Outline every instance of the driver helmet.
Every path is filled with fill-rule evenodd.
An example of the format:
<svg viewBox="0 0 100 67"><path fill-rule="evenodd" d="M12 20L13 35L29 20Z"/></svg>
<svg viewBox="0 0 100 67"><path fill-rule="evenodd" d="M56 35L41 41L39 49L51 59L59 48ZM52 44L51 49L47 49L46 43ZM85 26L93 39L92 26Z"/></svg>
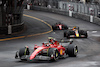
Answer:
<svg viewBox="0 0 100 67"><path fill-rule="evenodd" d="M75 27L74 25L73 30L76 29L76 25Z"/></svg>
<svg viewBox="0 0 100 67"><path fill-rule="evenodd" d="M54 39L53 41L54 38L52 37L48 37L48 39L49 43L53 43Z"/></svg>
<svg viewBox="0 0 100 67"><path fill-rule="evenodd" d="M75 29L76 29L76 26L72 27Z"/></svg>

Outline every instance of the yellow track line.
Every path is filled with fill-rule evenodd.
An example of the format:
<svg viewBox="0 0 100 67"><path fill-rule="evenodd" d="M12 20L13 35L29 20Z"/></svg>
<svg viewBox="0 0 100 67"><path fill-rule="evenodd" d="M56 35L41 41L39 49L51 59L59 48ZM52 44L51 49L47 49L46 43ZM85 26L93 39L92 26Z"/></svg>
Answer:
<svg viewBox="0 0 100 67"><path fill-rule="evenodd" d="M52 26L46 22L38 18L24 14L22 15L24 16L38 20L49 26L51 30L46 32L40 33L29 35L16 37L9 38L1 39L0 40L1 41L11 40L16 39L22 38L35 36L45 34L49 33L53 31Z"/></svg>

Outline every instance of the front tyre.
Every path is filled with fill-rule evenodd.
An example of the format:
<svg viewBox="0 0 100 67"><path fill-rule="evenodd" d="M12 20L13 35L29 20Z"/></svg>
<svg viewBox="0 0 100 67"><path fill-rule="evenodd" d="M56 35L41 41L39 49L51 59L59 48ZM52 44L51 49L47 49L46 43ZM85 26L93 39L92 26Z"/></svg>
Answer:
<svg viewBox="0 0 100 67"><path fill-rule="evenodd" d="M51 57L51 61L57 61L59 56L59 53L57 49L55 48L49 48L48 51L48 56Z"/></svg>
<svg viewBox="0 0 100 67"><path fill-rule="evenodd" d="M89 37L88 36L87 32L85 32L85 38Z"/></svg>
<svg viewBox="0 0 100 67"><path fill-rule="evenodd" d="M19 51L19 55L20 59L22 60L26 60L27 59L22 59L21 57L25 55L29 55L30 54L29 49L30 48L25 47L23 49L22 47Z"/></svg>
<svg viewBox="0 0 100 67"><path fill-rule="evenodd" d="M76 45L70 44L68 47L68 56L72 57L76 57L78 52L78 47Z"/></svg>

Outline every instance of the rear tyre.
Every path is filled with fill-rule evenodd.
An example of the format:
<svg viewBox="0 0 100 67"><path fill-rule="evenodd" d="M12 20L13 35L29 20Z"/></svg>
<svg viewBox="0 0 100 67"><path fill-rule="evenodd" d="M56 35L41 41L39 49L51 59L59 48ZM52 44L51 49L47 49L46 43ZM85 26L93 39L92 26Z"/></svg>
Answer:
<svg viewBox="0 0 100 67"><path fill-rule="evenodd" d="M67 32L66 35L66 36L69 40L70 36L70 32Z"/></svg>
<svg viewBox="0 0 100 67"><path fill-rule="evenodd" d="M69 28L66 26L64 26L64 29L67 30Z"/></svg>
<svg viewBox="0 0 100 67"><path fill-rule="evenodd" d="M55 48L49 48L48 52L48 56L51 57L51 61L57 61L59 56L59 53L57 49Z"/></svg>
<svg viewBox="0 0 100 67"><path fill-rule="evenodd" d="M80 35L85 35L84 39L85 38L87 38L88 37L87 32L87 31L80 30L80 32L79 30Z"/></svg>
<svg viewBox="0 0 100 67"><path fill-rule="evenodd" d="M55 30L56 30L55 26L52 26L52 29Z"/></svg>
<svg viewBox="0 0 100 67"><path fill-rule="evenodd" d="M71 57L76 57L78 52L78 47L76 45L70 44L68 47L68 56Z"/></svg>
<svg viewBox="0 0 100 67"><path fill-rule="evenodd" d="M19 51L19 56L21 60L28 60L26 59L21 59L21 57L25 55L29 55L30 54L29 49L30 48L24 47L26 48L21 48Z"/></svg>
<svg viewBox="0 0 100 67"><path fill-rule="evenodd" d="M88 36L87 32L84 32L85 36L86 39Z"/></svg>
<svg viewBox="0 0 100 67"><path fill-rule="evenodd" d="M64 32L64 37L66 37L66 32Z"/></svg>
<svg viewBox="0 0 100 67"><path fill-rule="evenodd" d="M70 36L71 35L75 35L75 32L71 30L68 30L66 34L66 36L69 40Z"/></svg>

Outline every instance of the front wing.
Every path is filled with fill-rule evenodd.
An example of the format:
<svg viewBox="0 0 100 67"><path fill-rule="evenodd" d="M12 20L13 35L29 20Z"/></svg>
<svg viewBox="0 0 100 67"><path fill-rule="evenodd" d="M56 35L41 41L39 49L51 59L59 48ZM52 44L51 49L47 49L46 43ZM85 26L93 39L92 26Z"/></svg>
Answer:
<svg viewBox="0 0 100 67"><path fill-rule="evenodd" d="M50 60L52 58L48 56L44 56L40 55L38 56L37 56L32 60ZM31 56L27 55L25 55L19 58L15 58L18 59L24 60L28 60L33 61L28 58Z"/></svg>
<svg viewBox="0 0 100 67"><path fill-rule="evenodd" d="M78 36L74 35L70 35L67 37L74 38L83 38L87 36L84 35L80 35Z"/></svg>

